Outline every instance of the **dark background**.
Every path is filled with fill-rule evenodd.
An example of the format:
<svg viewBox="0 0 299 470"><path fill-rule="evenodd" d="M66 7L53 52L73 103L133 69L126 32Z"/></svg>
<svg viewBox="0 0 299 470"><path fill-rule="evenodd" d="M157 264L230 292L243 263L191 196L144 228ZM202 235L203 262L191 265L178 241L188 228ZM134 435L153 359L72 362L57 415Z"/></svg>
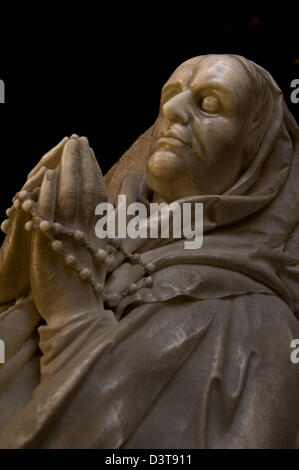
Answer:
<svg viewBox="0 0 299 470"><path fill-rule="evenodd" d="M0 106L0 148L1 162L0 209L3 218L14 194L24 184L27 174L45 153L63 137L75 133L87 136L105 173L139 135L153 123L157 115L161 88L172 72L179 64L191 57L209 53L233 53L243 55L267 69L279 84L291 111L299 123L299 104L292 104L290 100L292 79L299 78L298 10L293 3L263 5L250 2L243 4L185 2L162 8L151 3L141 7L131 8L114 4L106 11L100 2L95 6L78 7L74 4L63 14L47 2L38 7L16 7L16 15L2 37L2 46L0 58L0 77L6 83L6 103Z"/></svg>

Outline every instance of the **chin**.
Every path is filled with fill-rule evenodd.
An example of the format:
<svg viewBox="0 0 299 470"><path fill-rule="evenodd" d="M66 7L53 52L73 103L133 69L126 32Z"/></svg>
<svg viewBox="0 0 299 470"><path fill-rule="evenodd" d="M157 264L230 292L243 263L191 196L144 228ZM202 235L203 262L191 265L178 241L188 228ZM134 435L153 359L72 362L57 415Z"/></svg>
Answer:
<svg viewBox="0 0 299 470"><path fill-rule="evenodd" d="M150 157L147 164L147 170L150 175L155 178L167 181L168 180L172 180L178 178L182 173L184 166L184 162L182 158L178 156L174 153L168 150L160 149L154 152Z"/></svg>

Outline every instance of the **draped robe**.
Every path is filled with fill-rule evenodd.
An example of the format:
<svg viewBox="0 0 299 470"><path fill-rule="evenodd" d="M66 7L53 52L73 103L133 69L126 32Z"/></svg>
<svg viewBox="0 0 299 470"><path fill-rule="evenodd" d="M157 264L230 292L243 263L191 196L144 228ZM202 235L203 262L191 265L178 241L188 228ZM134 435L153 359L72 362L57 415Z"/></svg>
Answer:
<svg viewBox="0 0 299 470"><path fill-rule="evenodd" d="M140 254L143 263L154 262L153 287L144 287L125 297L115 309L96 312L83 311L50 327L42 321L31 296L2 308L0 315L0 338L5 340L7 364L0 366L0 448L295 448L299 427L299 365L291 363L291 341L299 337L299 184L299 129L286 107L281 94L276 90L269 127L257 155L245 173L223 195L208 195L182 199L177 202L204 202L204 241L201 249L185 250L183 239L140 239L127 241L127 249ZM129 201L152 201L152 195L145 182L144 163L148 154L149 130L105 178L112 193L126 194ZM119 292L142 277L138 266L123 262L107 279L105 292ZM120 189L116 189L115 180L127 174Z"/></svg>

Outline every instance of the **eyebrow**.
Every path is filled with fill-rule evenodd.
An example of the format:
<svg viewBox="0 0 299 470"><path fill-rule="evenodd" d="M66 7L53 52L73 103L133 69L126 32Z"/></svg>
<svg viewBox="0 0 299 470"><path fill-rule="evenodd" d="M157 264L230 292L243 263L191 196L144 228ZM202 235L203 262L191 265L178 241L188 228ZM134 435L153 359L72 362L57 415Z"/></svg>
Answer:
<svg viewBox="0 0 299 470"><path fill-rule="evenodd" d="M200 85L196 84L196 79L190 83L190 87L196 92L208 90L215 90L215 91L220 93L226 97L227 98L231 99L233 98L233 94L231 90L222 84L216 81L216 82L212 80L210 82L209 80L201 84Z"/></svg>
<svg viewBox="0 0 299 470"><path fill-rule="evenodd" d="M173 92L179 92L183 91L182 83L181 82L177 80L177 81L167 83L162 89L162 94L163 96L166 94Z"/></svg>

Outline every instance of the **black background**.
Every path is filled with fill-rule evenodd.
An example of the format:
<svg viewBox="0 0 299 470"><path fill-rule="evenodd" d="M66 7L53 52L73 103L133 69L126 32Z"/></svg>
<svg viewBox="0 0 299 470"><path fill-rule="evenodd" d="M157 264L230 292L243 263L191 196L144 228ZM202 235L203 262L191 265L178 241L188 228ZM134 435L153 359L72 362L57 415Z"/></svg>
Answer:
<svg viewBox="0 0 299 470"><path fill-rule="evenodd" d="M290 103L291 81L299 76L299 17L295 2L263 3L244 2L237 4L186 1L163 8L150 2L134 8L112 4L109 9L105 3L96 2L93 6L85 4L66 4L66 10L62 12L63 6L47 2L37 5L21 5L12 3L14 11L8 22L5 15L1 15L0 76L6 84L6 104L0 106L0 217L5 218L5 209L10 206L13 195L24 184L27 174L45 153L64 136L75 132L88 137L103 171L107 171L136 138L152 124L157 115L161 88L174 69L183 61L194 56L210 53L233 53L243 55L269 70L281 88L291 111L299 123L299 104ZM86 454L82 454L81 463L86 463ZM13 454L24 460L24 453ZM30 463L35 457L29 453ZM208 453L209 463L213 454ZM1 453L1 463L5 459ZM238 455L244 460L243 453Z"/></svg>
<svg viewBox="0 0 299 470"><path fill-rule="evenodd" d="M75 133L87 136L105 173L138 136L152 124L157 115L161 88L172 72L179 64L191 57L209 53L234 53L243 55L269 70L281 88L291 111L299 123L299 106L290 102L290 82L299 76L298 8L292 3L262 5L249 2L244 4L185 2L162 7L151 3L136 7L99 4L92 6L70 4L62 14L62 8L46 2L39 6L15 6L15 15L1 39L0 74L6 85L6 103L0 106L0 149L1 161L0 210L3 218L13 196L25 182L27 174L45 153L63 137Z"/></svg>

